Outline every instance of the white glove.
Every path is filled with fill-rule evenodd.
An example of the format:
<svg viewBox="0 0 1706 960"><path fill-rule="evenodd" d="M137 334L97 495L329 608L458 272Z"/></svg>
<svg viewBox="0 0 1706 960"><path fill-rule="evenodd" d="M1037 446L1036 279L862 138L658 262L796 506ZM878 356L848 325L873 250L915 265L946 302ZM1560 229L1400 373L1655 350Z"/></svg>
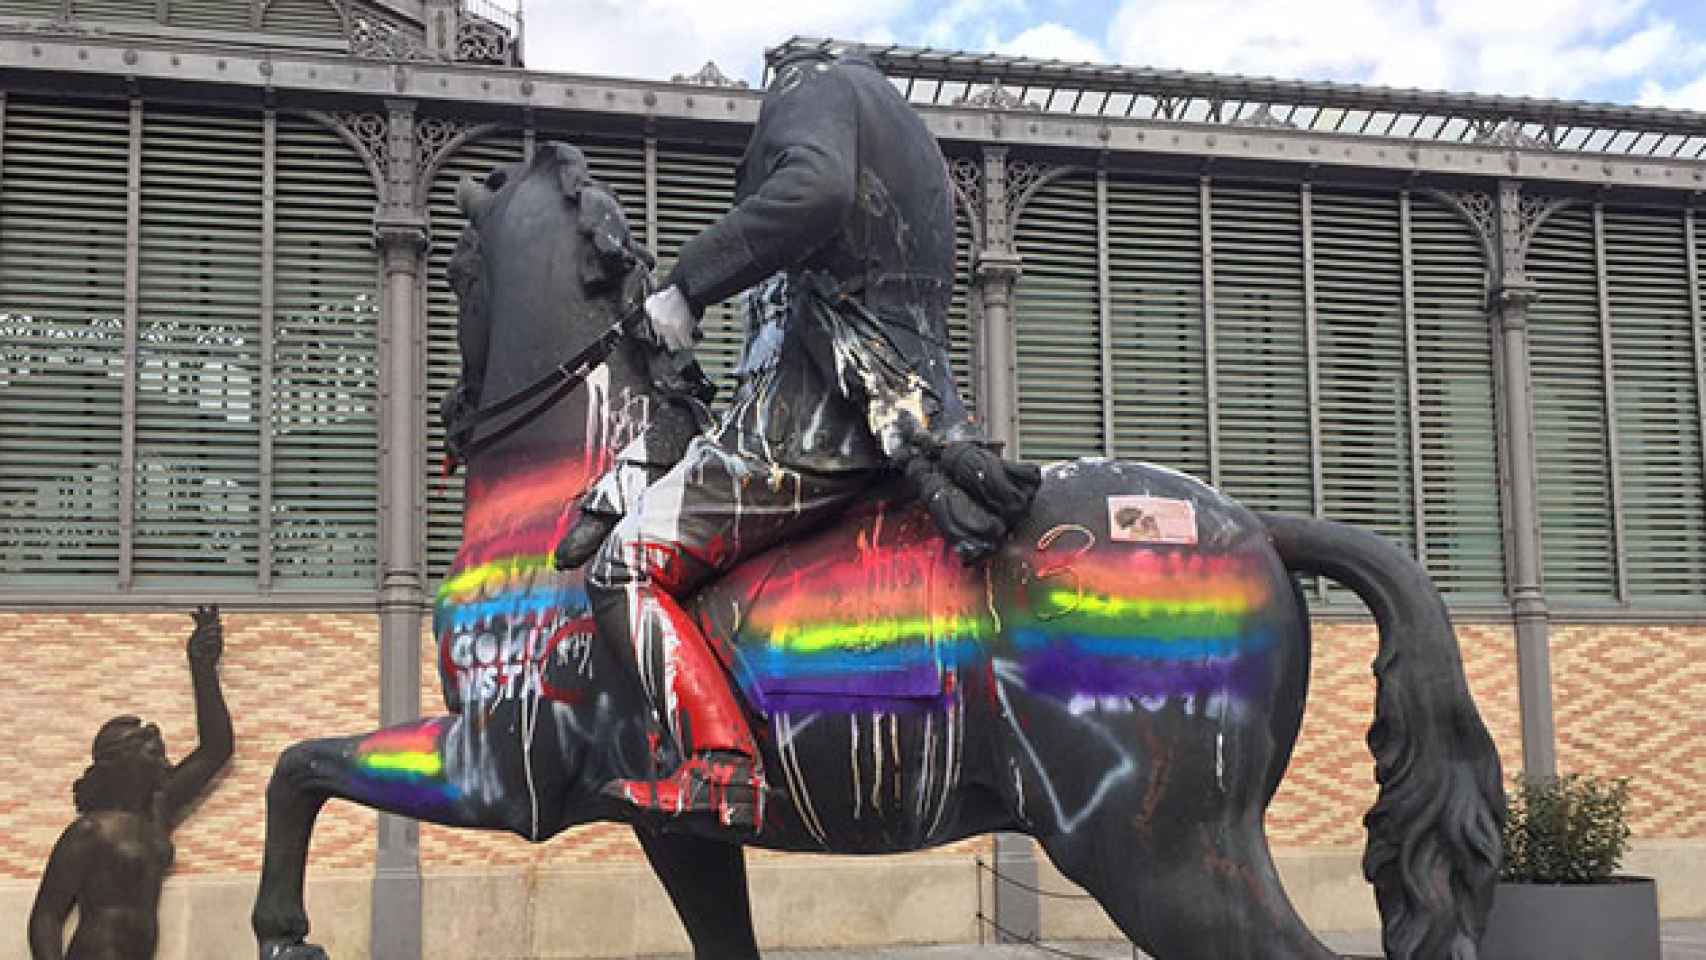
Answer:
<svg viewBox="0 0 1706 960"><path fill-rule="evenodd" d="M657 341L671 351L684 350L694 345L694 334L697 324L692 309L678 287L672 285L650 296L645 300L644 308Z"/></svg>

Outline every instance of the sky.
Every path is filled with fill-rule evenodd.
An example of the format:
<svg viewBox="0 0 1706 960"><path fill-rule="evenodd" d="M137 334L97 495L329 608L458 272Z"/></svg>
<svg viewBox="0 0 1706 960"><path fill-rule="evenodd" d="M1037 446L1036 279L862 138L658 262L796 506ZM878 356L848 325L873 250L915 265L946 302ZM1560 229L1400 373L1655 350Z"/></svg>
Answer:
<svg viewBox="0 0 1706 960"><path fill-rule="evenodd" d="M1701 0L936 0L526 0L526 62L533 69L663 80L694 71L711 59L729 76L759 83L763 49L796 35L1096 62L1309 80L1333 80L1416 88L1563 98L1706 110L1706 3Z"/></svg>

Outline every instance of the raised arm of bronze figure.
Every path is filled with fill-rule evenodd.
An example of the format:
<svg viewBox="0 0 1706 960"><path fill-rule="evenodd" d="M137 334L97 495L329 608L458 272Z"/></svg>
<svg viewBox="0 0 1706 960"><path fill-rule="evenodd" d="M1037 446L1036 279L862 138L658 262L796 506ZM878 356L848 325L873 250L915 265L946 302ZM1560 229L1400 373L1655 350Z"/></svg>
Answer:
<svg viewBox="0 0 1706 960"><path fill-rule="evenodd" d="M162 789L160 815L167 824L176 824L187 808L231 757L234 745L232 722L219 684L217 668L223 649L223 635L218 606L199 607L194 614L195 628L188 641L187 648L196 709L198 744L188 756L173 768Z"/></svg>

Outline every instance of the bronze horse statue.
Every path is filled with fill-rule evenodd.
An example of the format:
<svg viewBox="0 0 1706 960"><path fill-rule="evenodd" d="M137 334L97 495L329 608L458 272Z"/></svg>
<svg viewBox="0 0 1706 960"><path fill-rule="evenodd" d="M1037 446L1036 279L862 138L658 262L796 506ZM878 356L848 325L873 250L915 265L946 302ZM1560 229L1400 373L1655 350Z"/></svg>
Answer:
<svg viewBox="0 0 1706 960"><path fill-rule="evenodd" d="M1132 942L1160 958L1331 958L1290 905L1271 859L1262 818L1287 766L1303 714L1311 649L1309 614L1292 574L1321 574L1345 584L1369 605L1380 629L1375 716L1369 735L1379 786L1363 867L1375 888L1391 958L1475 958L1501 856L1503 797L1498 755L1470 697L1446 607L1419 565L1382 538L1328 521L1253 513L1195 478L1143 463L1086 459L1049 466L1033 511L991 560L966 568L945 548L922 508L879 493L827 529L764 553L698 593L691 608L737 682L773 786L757 834L732 835L708 820L669 831L635 822L639 842L673 900L699 958L757 958L741 847L861 854L916 850L998 830L1033 835L1062 873L1094 896ZM577 824L624 818L599 785L656 774L650 740L662 727L617 653L595 638L580 575L551 569L550 549L575 515L577 496L657 409L644 343L615 336L647 275L646 257L634 256L618 204L571 146L552 144L460 191L470 222L459 255L464 354L483 370L481 405L504 408L467 464L463 545L437 594L434 622L448 714L359 735L298 743L281 754L268 789L265 861L253 921L263 960L316 957L301 896L314 815L332 797L442 825L508 830L540 843Z"/></svg>

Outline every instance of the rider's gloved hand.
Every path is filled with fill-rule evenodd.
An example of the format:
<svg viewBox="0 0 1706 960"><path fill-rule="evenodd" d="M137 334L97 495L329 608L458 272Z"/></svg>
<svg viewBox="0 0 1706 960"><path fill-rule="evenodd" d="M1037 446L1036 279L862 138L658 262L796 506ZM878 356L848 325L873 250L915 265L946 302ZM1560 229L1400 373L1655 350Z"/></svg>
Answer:
<svg viewBox="0 0 1706 960"><path fill-rule="evenodd" d="M693 346L697 322L691 307L679 288L673 285L649 296L643 304L654 335L659 343L671 351L680 351Z"/></svg>

